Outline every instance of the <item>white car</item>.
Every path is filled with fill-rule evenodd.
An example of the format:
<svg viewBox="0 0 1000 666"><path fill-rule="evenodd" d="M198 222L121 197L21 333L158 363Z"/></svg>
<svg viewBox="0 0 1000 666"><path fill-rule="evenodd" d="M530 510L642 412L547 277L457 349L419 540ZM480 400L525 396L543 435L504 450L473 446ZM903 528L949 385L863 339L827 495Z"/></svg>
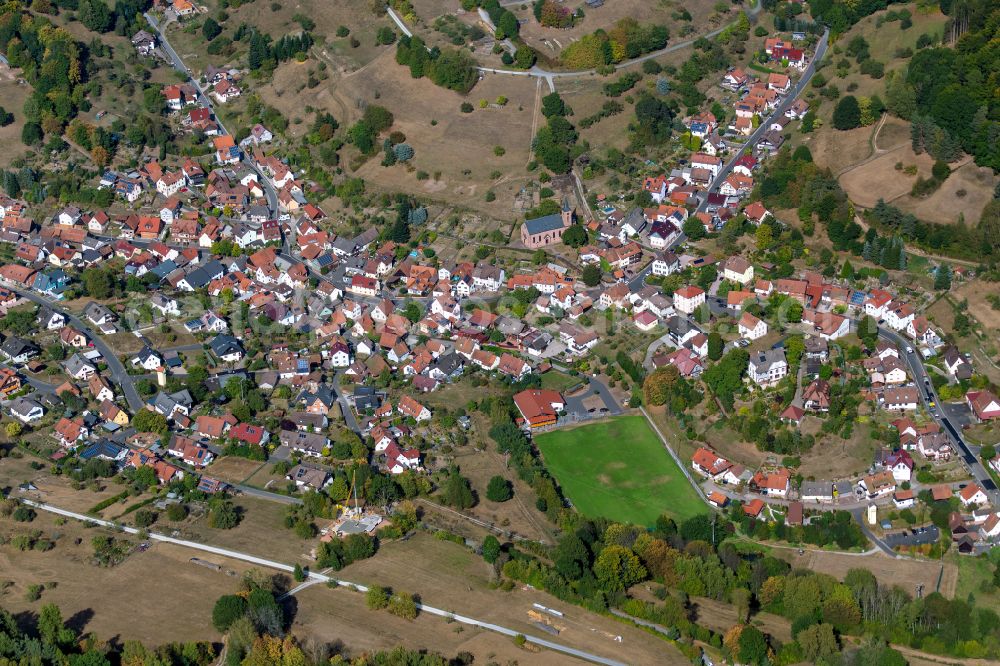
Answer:
<svg viewBox="0 0 1000 666"><path fill-rule="evenodd" d="M915 351L914 350L911 346L907 346L906 348L906 352L909 354L911 354Z"/></svg>

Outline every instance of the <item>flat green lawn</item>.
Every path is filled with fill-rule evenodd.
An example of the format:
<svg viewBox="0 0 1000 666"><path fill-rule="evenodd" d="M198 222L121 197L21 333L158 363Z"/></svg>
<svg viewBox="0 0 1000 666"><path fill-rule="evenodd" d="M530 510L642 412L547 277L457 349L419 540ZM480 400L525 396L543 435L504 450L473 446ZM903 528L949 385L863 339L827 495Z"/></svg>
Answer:
<svg viewBox="0 0 1000 666"><path fill-rule="evenodd" d="M556 370L551 370L541 375L541 387L544 389L550 389L563 392L575 386L585 383L584 379L580 377L576 377Z"/></svg>
<svg viewBox="0 0 1000 666"><path fill-rule="evenodd" d="M585 426L539 434L535 439L547 467L578 511L587 516L600 517L647 526L652 525L658 516L665 513L681 520L707 511L707 507L692 488L643 416L626 416Z"/></svg>

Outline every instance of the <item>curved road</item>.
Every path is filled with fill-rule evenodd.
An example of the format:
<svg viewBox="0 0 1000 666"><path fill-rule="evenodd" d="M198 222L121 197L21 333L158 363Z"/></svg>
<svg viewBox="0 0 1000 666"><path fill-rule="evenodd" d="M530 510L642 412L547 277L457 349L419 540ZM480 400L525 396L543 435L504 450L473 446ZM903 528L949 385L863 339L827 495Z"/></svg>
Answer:
<svg viewBox="0 0 1000 666"><path fill-rule="evenodd" d="M145 404L135 387L133 378L128 373L111 348L86 324L77 316L59 306L56 301L49 300L34 292L12 285L6 285L10 290L35 303L60 313L76 328L87 336L104 358L110 372L112 383L120 386L131 410L135 413L143 408Z"/></svg>
<svg viewBox="0 0 1000 666"><path fill-rule="evenodd" d="M174 68L188 77L188 81L198 92L203 104L210 109L218 124L222 135L231 134L225 127L221 118L216 112L211 99L200 87L193 74L169 43L159 24L149 12L142 14L148 23L156 32L160 42L159 47L169 58ZM278 213L278 202L276 190L270 182L257 168L252 160L244 155L242 162L245 166L258 175L268 201L268 206L276 218Z"/></svg>
<svg viewBox="0 0 1000 666"><path fill-rule="evenodd" d="M246 553L186 540L179 539L156 533L148 532L149 539L223 556L290 573L294 571L294 566ZM511 637L516 637L522 633L512 629L417 602L417 608L422 612L485 629ZM128 534L137 535L140 530L89 516L73 512L51 505L26 499L20 499L24 504L65 517L120 530ZM542 638L525 635L527 642L594 663L610 666L626 666L621 662L589 653ZM363 585L349 581L334 578L321 573L309 572L309 579L318 583L330 583L360 592L367 592L368 588Z"/></svg>
<svg viewBox="0 0 1000 666"><path fill-rule="evenodd" d="M480 67L476 68L479 72L518 76L526 76L547 79L552 88L552 80L556 78L570 78L593 75L597 74L597 69L592 69L569 71L554 71L542 69L536 65L529 70L513 70L496 68ZM714 37L736 23L733 22L692 39L667 46L662 49L613 65L616 71L632 66L693 45L697 39ZM393 9L387 6L387 13L391 19L403 33L409 37L413 36L412 32ZM754 6L742 11L753 21L762 8L762 3L758 0Z"/></svg>

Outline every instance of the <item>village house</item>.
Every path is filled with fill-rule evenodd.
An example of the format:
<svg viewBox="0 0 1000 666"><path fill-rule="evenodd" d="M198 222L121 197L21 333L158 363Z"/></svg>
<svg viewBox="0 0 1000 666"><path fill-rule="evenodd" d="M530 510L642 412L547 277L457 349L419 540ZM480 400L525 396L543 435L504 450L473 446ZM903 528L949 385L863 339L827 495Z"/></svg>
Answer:
<svg viewBox="0 0 1000 666"><path fill-rule="evenodd" d="M786 497L790 487L790 483L791 473L786 469L782 468L771 472L759 471L754 474L749 485L751 491L757 492L767 496L777 497L781 498Z"/></svg>
<svg viewBox="0 0 1000 666"><path fill-rule="evenodd" d="M673 297L674 308L678 311L690 315L699 307L705 304L705 291L696 286L688 285L674 292Z"/></svg>
<svg viewBox="0 0 1000 666"><path fill-rule="evenodd" d="M748 368L748 376L755 383L761 386L767 386L774 385L788 374L788 366L785 356L784 349L770 349L772 350L761 351L751 355Z"/></svg>
<svg viewBox="0 0 1000 666"><path fill-rule="evenodd" d="M559 414L565 407L565 402L562 396L556 390L530 389L517 393L513 397L514 402L527 426L531 428L538 428L556 424Z"/></svg>
<svg viewBox="0 0 1000 666"><path fill-rule="evenodd" d="M750 340L755 340L765 336L768 331L768 326L764 321L747 312L743 312L741 317L737 325L739 335L743 338Z"/></svg>

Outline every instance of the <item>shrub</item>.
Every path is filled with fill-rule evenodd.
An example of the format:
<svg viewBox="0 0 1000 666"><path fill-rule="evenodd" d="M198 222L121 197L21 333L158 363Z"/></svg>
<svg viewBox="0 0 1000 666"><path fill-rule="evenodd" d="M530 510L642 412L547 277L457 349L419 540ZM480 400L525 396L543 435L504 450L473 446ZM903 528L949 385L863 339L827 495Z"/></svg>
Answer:
<svg viewBox="0 0 1000 666"><path fill-rule="evenodd" d="M366 605L371 610L380 610L388 607L390 599L388 591L383 587L376 585L371 585L366 594Z"/></svg>
<svg viewBox="0 0 1000 666"><path fill-rule="evenodd" d="M417 617L417 609L416 602L413 596L407 593L397 592L389 599L388 606L388 611L394 615L405 619L412 620Z"/></svg>
<svg viewBox="0 0 1000 666"><path fill-rule="evenodd" d="M245 615L247 608L246 600L242 597L237 595L224 595L217 600L213 609L212 616L212 622L216 629L221 633L225 633L234 622Z"/></svg>
<svg viewBox="0 0 1000 666"><path fill-rule="evenodd" d="M485 561L492 564L497 560L501 552L501 545L497 538L489 534L484 540L482 547L482 555Z"/></svg>
<svg viewBox="0 0 1000 666"><path fill-rule="evenodd" d="M166 514L169 521L178 522L184 520L188 514L188 509L183 503L175 503L167 507Z"/></svg>
<svg viewBox="0 0 1000 666"><path fill-rule="evenodd" d="M494 502L505 502L511 499L513 494L510 483L502 476L496 475L491 478L488 484L486 492L487 499Z"/></svg>
<svg viewBox="0 0 1000 666"><path fill-rule="evenodd" d="M463 102L460 106L460 111L463 113L471 113L475 110L472 104L468 102Z"/></svg>
<svg viewBox="0 0 1000 666"><path fill-rule="evenodd" d="M137 511L134 520L135 525L140 528L146 528L152 525L156 519L156 513L149 510L142 509Z"/></svg>

